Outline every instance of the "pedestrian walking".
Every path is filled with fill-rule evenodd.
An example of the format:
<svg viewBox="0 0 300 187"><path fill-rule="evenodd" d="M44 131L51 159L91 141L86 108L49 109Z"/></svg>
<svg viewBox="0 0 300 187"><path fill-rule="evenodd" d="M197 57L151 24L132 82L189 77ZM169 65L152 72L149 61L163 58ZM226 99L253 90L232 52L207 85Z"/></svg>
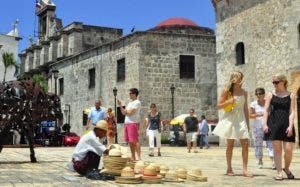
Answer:
<svg viewBox="0 0 300 187"><path fill-rule="evenodd" d="M137 152L138 160L141 160L141 148L139 142L139 136L138 132L140 120L140 112L141 104L139 100L138 99L139 92L137 88L131 88L129 93L131 101L132 102L129 102L125 109L124 109L120 100L118 100L118 104L120 108L123 115L125 115L124 130L124 134L125 142L128 143L131 151L131 161L135 162L136 161L135 152Z"/></svg>
<svg viewBox="0 0 300 187"><path fill-rule="evenodd" d="M199 136L199 146L201 150L204 146L208 149L210 147L208 142L208 138L209 128L205 115L202 115L201 117L201 121L199 123L199 132L198 130Z"/></svg>
<svg viewBox="0 0 300 187"><path fill-rule="evenodd" d="M86 130L89 130L90 129L90 123L92 123L92 127L93 127L97 124L97 122L101 120L105 120L107 115L104 109L104 108L101 107L101 102L100 100L96 100L95 103L95 107L92 107L90 112L89 112L86 126ZM94 128L91 128L91 130L92 129Z"/></svg>
<svg viewBox="0 0 300 187"><path fill-rule="evenodd" d="M150 111L147 118L145 119L146 121L146 127L149 140L149 152L150 150L149 156L152 157L154 156L154 139L156 139L156 144L158 153L156 154L159 156L161 156L161 151L160 153L161 145L161 138L162 122L160 118L161 117L161 113L159 112L155 103L152 103L150 106Z"/></svg>
<svg viewBox="0 0 300 187"><path fill-rule="evenodd" d="M247 101L247 92L242 88L243 80L244 76L242 72L238 71L233 71L231 74L230 79L228 84L223 91L218 101L217 108L219 109L223 109L226 111L216 127L213 132L215 134L223 138L227 139L226 159L227 161L227 170L226 172L228 176L235 176L232 167L232 156L234 144L234 140L240 140L242 148L243 172L243 177L253 177L253 175L247 171L247 167L248 163L249 141L249 115Z"/></svg>
<svg viewBox="0 0 300 187"><path fill-rule="evenodd" d="M287 91L288 82L285 75L277 75L273 77L272 82L274 86L274 91L267 94L265 106L264 117L263 115L264 122L263 129L265 133L265 139L272 140L273 150L274 148L274 157L275 165L277 172L275 176L275 180L283 180L282 170L286 173L288 179L294 179L294 176L290 170L290 166L292 159L293 151L295 140L295 135L294 122L296 103L295 95ZM285 164L283 170L282 167L282 150L284 150L284 158Z"/></svg>
<svg viewBox="0 0 300 187"><path fill-rule="evenodd" d="M199 152L196 149L197 145L196 144L197 140L198 124L198 120L194 115L194 109L190 109L189 114L190 114L189 116L185 118L183 125L183 129L186 136L187 145L188 153L190 153L193 146L194 153L195 153Z"/></svg>
<svg viewBox="0 0 300 187"><path fill-rule="evenodd" d="M252 134L254 139L255 155L256 159L258 159L258 168L262 169L263 167L263 139L264 135L263 128L263 117L265 102L265 89L263 88L256 88L255 93L257 100L251 102L250 109L250 118L254 119L254 120L252 124ZM265 144L267 144L269 155L272 162L272 168L274 168L273 153L271 152L272 148L272 146L269 142L271 141L269 141Z"/></svg>

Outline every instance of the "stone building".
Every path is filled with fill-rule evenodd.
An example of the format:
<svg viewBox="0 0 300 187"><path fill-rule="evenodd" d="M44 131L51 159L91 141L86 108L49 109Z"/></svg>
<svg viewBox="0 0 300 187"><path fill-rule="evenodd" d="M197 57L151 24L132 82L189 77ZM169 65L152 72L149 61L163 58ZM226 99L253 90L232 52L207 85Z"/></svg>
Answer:
<svg viewBox="0 0 300 187"><path fill-rule="evenodd" d="M194 108L197 114L206 113L208 118L215 119L216 115L215 107L216 103L216 84L215 41L214 31L208 28L202 27L191 21L183 18L171 18L146 31L139 31L123 36L121 29L85 25L79 22L74 22L62 28L61 20L54 17L56 7L53 3L49 4L45 3L37 12L39 19L39 40L27 48L20 56L25 74L32 74L42 72L48 79L50 91L54 92L55 82L57 83L57 90L62 102L62 106L70 105L70 111L66 108L66 116L70 113L70 123L73 131L82 134L83 130L83 110L93 105L95 99L101 99L103 106L114 108L114 102L113 87L118 89L117 96L125 105L129 100L129 88L135 87L140 90L140 98L142 105L141 119L146 117L150 103L157 103L164 119L170 119L172 115L172 109L170 88L173 83L175 87L174 99L175 115L187 113L190 108ZM54 68L60 71L56 81L51 73Z"/></svg>
<svg viewBox="0 0 300 187"><path fill-rule="evenodd" d="M19 40L21 39L18 34L18 30L17 26L18 22L17 20L13 25L13 30L6 34L0 34L0 79L1 83L4 77L4 65L2 61L2 54L6 52L11 53L13 53L15 59L17 62L18 48ZM5 81L17 80L15 74L16 70L14 66L9 66L5 77Z"/></svg>
<svg viewBox="0 0 300 187"><path fill-rule="evenodd" d="M219 95L224 85L229 78L229 75L232 70L241 70L245 75L245 81L244 86L249 93L250 101L254 99L254 91L256 87L263 87L268 91L273 90L272 80L272 76L278 73L283 73L289 78L289 90L298 95L298 113L295 123L298 144L299 142L299 111L300 105L299 101L300 95L300 6L300 0L213 0L215 7L217 27L216 32L217 81Z"/></svg>

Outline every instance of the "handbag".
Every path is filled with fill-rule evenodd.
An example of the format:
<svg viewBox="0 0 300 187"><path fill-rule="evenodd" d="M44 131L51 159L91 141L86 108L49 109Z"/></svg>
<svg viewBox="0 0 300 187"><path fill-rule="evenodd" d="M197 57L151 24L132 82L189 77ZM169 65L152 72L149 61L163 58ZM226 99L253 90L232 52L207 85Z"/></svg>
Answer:
<svg viewBox="0 0 300 187"><path fill-rule="evenodd" d="M236 105L235 101L234 103L230 103L230 104L224 106L223 108L225 112L231 112ZM234 97L232 96L228 96L227 99L228 100Z"/></svg>

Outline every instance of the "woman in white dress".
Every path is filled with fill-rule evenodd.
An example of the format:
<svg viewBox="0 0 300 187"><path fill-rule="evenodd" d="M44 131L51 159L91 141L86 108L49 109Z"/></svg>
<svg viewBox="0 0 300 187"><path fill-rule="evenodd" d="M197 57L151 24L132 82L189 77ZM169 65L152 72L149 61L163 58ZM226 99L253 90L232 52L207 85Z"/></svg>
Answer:
<svg viewBox="0 0 300 187"><path fill-rule="evenodd" d="M252 131L254 142L255 151L255 155L258 160L258 167L261 169L263 166L263 160L262 162L263 156L263 139L264 135L263 128L263 119L265 100L265 92L264 88L258 88L255 90L255 94L257 98L258 99L252 102L251 101L250 112L250 118L254 119L252 127ZM270 141L266 141L270 159L271 159L272 165L272 169L276 168L275 167L274 164L274 158L273 160L274 155L273 153L272 142Z"/></svg>
<svg viewBox="0 0 300 187"><path fill-rule="evenodd" d="M249 137L249 115L247 103L247 92L242 88L243 80L243 73L239 71L235 71L231 73L230 79L228 84L223 91L218 101L217 108L220 109L224 109L225 111L223 118L219 122L213 132L215 134L222 138L227 139L226 160L227 158L227 172L226 172L228 176L233 176L235 175L232 168L232 156L234 144L235 139L240 141L242 148L243 172L243 177L252 177L254 176L247 171L248 159Z"/></svg>

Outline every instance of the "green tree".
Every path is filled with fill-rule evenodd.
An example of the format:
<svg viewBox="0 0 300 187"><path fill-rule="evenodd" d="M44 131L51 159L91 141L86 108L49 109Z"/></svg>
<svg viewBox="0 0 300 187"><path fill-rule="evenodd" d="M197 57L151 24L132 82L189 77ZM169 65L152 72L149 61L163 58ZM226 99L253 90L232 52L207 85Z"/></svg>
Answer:
<svg viewBox="0 0 300 187"><path fill-rule="evenodd" d="M11 66L15 66L16 70L18 67L18 65L15 59L14 60L14 56L13 53L4 52L2 55L2 59L4 66L4 73L3 82L5 82L5 79L8 67Z"/></svg>
<svg viewBox="0 0 300 187"><path fill-rule="evenodd" d="M48 87L47 82L44 77L44 76L40 74L36 74L32 77L32 81L34 84L38 84L44 92L47 92L48 91Z"/></svg>

